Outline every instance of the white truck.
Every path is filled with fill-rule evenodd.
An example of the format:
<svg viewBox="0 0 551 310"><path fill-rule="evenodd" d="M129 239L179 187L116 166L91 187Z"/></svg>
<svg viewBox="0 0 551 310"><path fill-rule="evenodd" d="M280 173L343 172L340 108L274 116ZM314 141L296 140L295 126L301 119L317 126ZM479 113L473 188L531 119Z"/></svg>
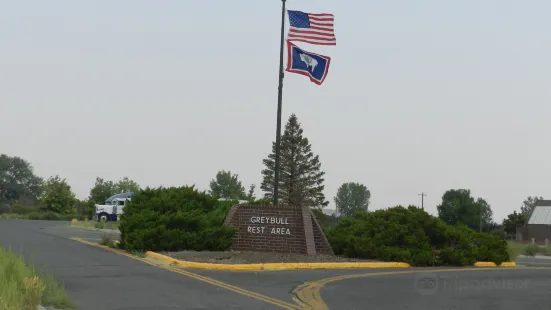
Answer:
<svg viewBox="0 0 551 310"><path fill-rule="evenodd" d="M120 215L122 215L124 207L128 201L130 201L134 193L132 192L127 192L114 195L110 197L106 200L104 205L95 205L95 212L94 219L101 222L114 221L120 220Z"/></svg>

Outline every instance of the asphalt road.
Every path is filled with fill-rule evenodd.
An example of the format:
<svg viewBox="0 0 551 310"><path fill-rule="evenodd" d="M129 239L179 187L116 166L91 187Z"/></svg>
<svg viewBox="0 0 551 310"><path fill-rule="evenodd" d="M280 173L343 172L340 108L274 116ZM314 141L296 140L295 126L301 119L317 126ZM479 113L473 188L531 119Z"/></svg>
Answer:
<svg viewBox="0 0 551 310"><path fill-rule="evenodd" d="M233 272L202 270L186 270L178 273L147 264L141 261L68 239L74 237L98 240L104 232L81 230L67 227L67 222L5 220L0 222L0 245L8 246L39 264L44 265L64 282L70 296L80 309L278 309L298 307L292 296L317 309L323 309L456 310L551 310L551 259L522 258L516 263L526 266L514 269L458 268L453 269L437 268L322 270ZM264 300L271 297L272 302Z"/></svg>
<svg viewBox="0 0 551 310"><path fill-rule="evenodd" d="M109 252L103 249L86 245L69 239L75 236L97 238L102 233L68 228L66 222L9 220L0 220L0 245L11 248L39 265L44 265L47 270L52 272L63 282L70 297L77 306L77 309L92 310L154 309L158 310L171 309L281 309L281 308L198 280L148 265L136 260Z"/></svg>

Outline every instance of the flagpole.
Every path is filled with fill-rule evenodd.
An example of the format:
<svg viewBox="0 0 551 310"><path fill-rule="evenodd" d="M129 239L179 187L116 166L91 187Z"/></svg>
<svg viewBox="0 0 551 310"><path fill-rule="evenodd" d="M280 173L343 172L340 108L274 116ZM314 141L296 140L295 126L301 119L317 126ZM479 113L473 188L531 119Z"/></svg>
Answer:
<svg viewBox="0 0 551 310"><path fill-rule="evenodd" d="M280 165L280 153L281 131L282 98L283 82L284 75L283 66L284 40L285 12L285 8L286 0L282 0L282 13L281 28L280 51L279 78L278 95L277 121L276 130L275 160L274 187L274 193L273 197L274 205L278 205L279 187Z"/></svg>

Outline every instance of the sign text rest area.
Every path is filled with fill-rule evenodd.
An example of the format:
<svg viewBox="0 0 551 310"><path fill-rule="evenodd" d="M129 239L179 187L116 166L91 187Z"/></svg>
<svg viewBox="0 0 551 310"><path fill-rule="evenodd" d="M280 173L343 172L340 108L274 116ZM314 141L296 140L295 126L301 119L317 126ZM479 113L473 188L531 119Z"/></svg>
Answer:
<svg viewBox="0 0 551 310"><path fill-rule="evenodd" d="M286 227L274 227L266 229L266 226L261 226L258 224L282 225L289 225L288 218L268 216L254 216L250 218L250 223L255 224L254 226L250 225L247 228L247 232L255 234L262 234L266 233L278 235L291 235L290 229Z"/></svg>

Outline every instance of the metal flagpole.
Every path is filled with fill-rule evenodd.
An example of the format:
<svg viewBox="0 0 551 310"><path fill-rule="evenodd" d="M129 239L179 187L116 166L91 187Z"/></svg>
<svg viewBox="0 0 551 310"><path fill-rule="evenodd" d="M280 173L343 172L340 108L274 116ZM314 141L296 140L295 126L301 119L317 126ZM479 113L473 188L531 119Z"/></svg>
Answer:
<svg viewBox="0 0 551 310"><path fill-rule="evenodd" d="M281 30L280 53L279 75L278 98L277 120L276 131L275 159L274 189L273 197L274 205L278 205L279 187L280 163L280 151L281 129L282 100L283 81L284 75L283 64L284 42L285 9L286 0L282 0L282 13Z"/></svg>

